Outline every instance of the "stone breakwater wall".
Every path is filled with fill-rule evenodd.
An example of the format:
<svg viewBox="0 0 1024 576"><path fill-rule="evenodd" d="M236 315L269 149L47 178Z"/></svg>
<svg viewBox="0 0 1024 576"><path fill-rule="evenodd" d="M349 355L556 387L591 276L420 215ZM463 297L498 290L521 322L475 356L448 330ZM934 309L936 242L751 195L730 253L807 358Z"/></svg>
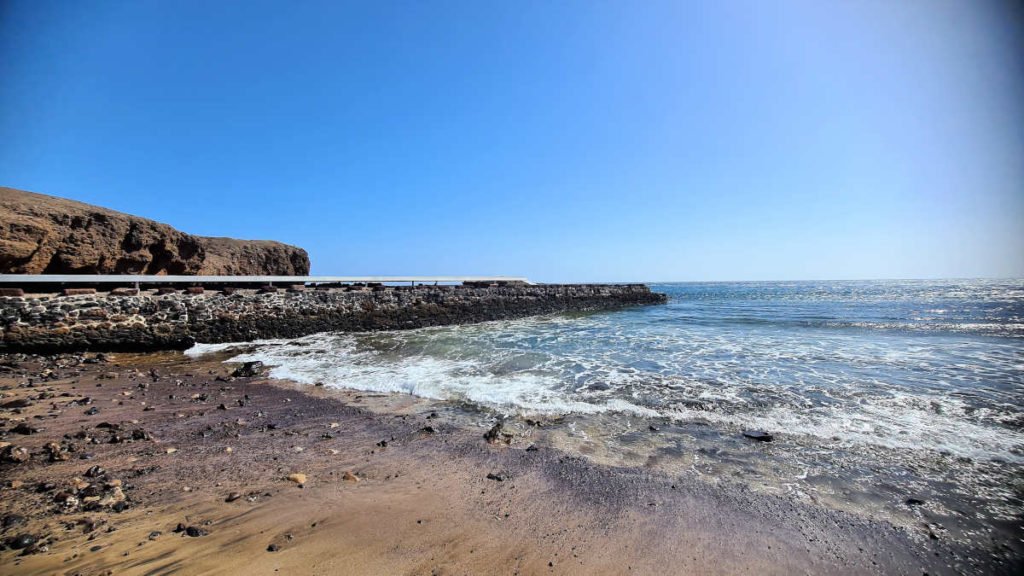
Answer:
<svg viewBox="0 0 1024 576"><path fill-rule="evenodd" d="M145 291L137 294L101 293L73 295L33 295L0 297L0 325L3 329L0 352L40 352L186 349L196 342L213 343L296 337L323 331L361 331L403 329L470 323L570 311L592 311L666 302L666 295L653 292L645 285L511 285L494 287L438 286L314 289L298 287L292 291L240 290L220 292L193 290L201 293Z"/></svg>

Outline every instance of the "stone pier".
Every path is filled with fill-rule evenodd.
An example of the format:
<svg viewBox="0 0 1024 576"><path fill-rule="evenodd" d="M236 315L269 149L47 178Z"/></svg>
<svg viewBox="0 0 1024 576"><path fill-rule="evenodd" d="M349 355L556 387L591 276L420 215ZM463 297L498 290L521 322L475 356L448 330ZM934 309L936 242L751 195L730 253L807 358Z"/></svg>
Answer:
<svg viewBox="0 0 1024 576"><path fill-rule="evenodd" d="M363 331L405 329L471 323L572 311L594 311L666 302L666 295L652 292L646 285L542 285L510 284L506 285L424 286L348 286L276 290L235 288L220 290L115 290L106 292L55 294L31 294L0 296L1 352L42 352L186 349L196 342L217 343L272 338L291 338L324 331Z"/></svg>

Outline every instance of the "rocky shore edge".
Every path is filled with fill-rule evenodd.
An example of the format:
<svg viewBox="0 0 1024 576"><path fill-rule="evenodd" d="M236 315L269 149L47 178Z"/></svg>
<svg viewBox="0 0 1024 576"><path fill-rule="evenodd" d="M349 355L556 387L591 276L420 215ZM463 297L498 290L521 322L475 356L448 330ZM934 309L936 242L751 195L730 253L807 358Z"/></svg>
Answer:
<svg viewBox="0 0 1024 576"><path fill-rule="evenodd" d="M472 323L563 312L608 310L629 306L665 303L668 297L640 284L607 285L603 284L541 285L511 283L503 285L419 286L348 285L311 287L303 285L249 289L226 287L214 290L199 286L180 289L166 287L142 291L124 287L100 293L91 288L69 288L58 294L25 294L17 288L0 290L0 352L55 353L60 352L185 350L197 342L216 343L299 337L317 332L389 330Z"/></svg>

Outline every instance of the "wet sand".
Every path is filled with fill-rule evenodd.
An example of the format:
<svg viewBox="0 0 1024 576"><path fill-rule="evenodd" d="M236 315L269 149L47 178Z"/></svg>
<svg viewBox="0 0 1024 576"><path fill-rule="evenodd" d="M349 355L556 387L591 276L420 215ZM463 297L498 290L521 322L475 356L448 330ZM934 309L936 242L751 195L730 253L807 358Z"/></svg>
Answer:
<svg viewBox="0 0 1024 576"><path fill-rule="evenodd" d="M546 423L512 420L485 440L486 426L475 425L458 406L400 395L380 396L299 385L258 376L234 378L220 356L191 359L172 353L110 356L4 357L0 374L4 424L5 459L19 446L32 452L29 462L0 464L4 550L0 552L0 574L782 574L904 574L1013 573L1020 565L877 520L747 488L742 482L708 482L644 467L601 464L559 449Z"/></svg>

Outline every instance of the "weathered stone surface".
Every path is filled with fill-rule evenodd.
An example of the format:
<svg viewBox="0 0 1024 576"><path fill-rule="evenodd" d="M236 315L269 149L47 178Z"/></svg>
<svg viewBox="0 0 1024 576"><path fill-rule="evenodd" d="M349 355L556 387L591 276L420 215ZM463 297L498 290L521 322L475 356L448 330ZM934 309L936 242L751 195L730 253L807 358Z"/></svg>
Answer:
<svg viewBox="0 0 1024 576"><path fill-rule="evenodd" d="M309 271L309 256L300 248L272 241L251 241L190 235L158 222L70 200L8 188L0 187L0 273L55 274L193 274L224 275L306 275Z"/></svg>
<svg viewBox="0 0 1024 576"><path fill-rule="evenodd" d="M112 296L107 293L69 297L32 295L24 297L0 297L0 351L51 352L55 351L184 349L196 342L235 342L266 338L287 338L328 331L374 331L472 323L570 311L598 311L634 305L663 303L667 298L642 285L510 285L493 287L421 286L414 289L383 287L375 291L350 291L345 288L265 293L256 289L240 289L230 294L209 291L199 295L179 293L162 295L148 291L135 296Z"/></svg>

